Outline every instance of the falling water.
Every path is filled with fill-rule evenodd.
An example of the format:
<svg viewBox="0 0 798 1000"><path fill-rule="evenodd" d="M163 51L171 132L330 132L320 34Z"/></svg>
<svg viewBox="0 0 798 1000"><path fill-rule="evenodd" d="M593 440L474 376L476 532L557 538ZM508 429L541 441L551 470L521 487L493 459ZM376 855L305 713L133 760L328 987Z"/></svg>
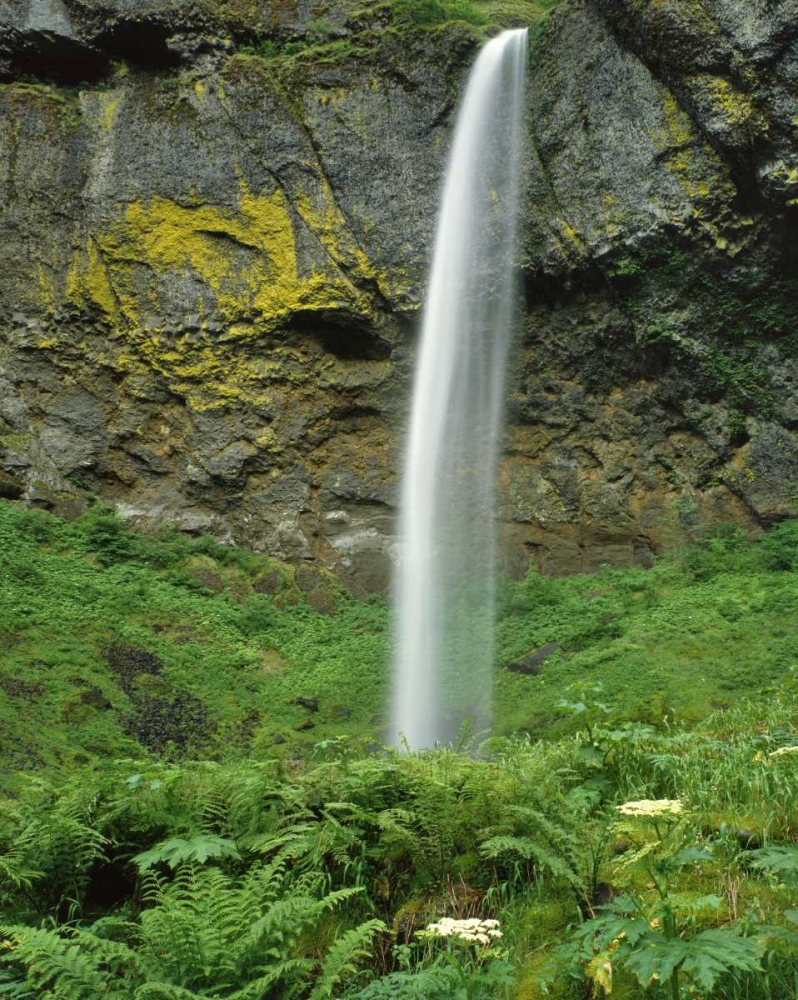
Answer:
<svg viewBox="0 0 798 1000"><path fill-rule="evenodd" d="M396 678L392 726L395 739L403 736L414 749L453 739L465 718L473 718L480 728L489 723L492 678L494 607L494 480L516 280L514 266L523 138L526 29L502 32L482 49L471 73L457 123L443 191L414 386L409 435L402 480L399 562L395 584Z"/></svg>

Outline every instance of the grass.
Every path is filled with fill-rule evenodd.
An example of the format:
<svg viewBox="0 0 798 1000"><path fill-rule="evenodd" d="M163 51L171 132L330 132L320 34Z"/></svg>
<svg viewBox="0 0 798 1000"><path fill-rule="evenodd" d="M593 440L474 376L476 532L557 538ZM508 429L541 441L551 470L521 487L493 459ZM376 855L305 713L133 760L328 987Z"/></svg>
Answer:
<svg viewBox="0 0 798 1000"><path fill-rule="evenodd" d="M0 760L4 771L74 767L98 758L153 753L176 758L250 756L260 759L311 754L315 745L344 737L362 745L383 735L389 691L390 614L382 600L355 601L322 574L310 584L336 613L323 615L308 603L295 570L259 555L177 535L141 536L131 533L110 513L97 508L73 523L7 502L0 504L0 638L0 721L3 733ZM744 697L762 695L777 685L790 688L798 665L797 523L789 522L756 545L732 529L650 569L610 569L588 576L506 582L500 595L495 692L495 733L527 732L537 738L569 734L595 714L615 723L692 724ZM549 642L560 647L535 677L506 670L507 665ZM296 702L299 697L317 702L316 712Z"/></svg>
<svg viewBox="0 0 798 1000"><path fill-rule="evenodd" d="M382 602L349 599L330 578L203 538L132 534L111 512L97 507L72 523L6 501L0 511L0 995L55 1000L290 1000L578 1000L607 993L631 1000L795 1000L798 996L798 739L797 630L798 521L786 522L755 543L733 527L718 528L652 569L610 569L588 576L506 582L501 586L496 675L497 735L476 749L404 753L366 745L380 733L387 694L388 611ZM479 944L424 935L426 923L441 917L498 921L504 937ZM505 666L548 642L560 646L534 677L511 672ZM316 699L315 713L296 699Z"/></svg>
<svg viewBox="0 0 798 1000"><path fill-rule="evenodd" d="M73 524L4 503L0 509L0 564L3 570L0 615L0 718L3 724L2 763L16 769L69 765L102 755L140 753L142 745L161 752L220 754L227 752L281 753L275 737L306 746L333 734L375 732L384 699L383 672L374 667L383 660L385 612L381 606L354 602L338 592L338 613L330 619L308 607L290 569L251 554L226 550L209 540L140 538L126 532L113 516L99 512ZM293 701L302 694L319 699L319 711L313 715ZM312 737L294 729L313 721ZM276 590L271 596L256 592L265 582ZM347 721L348 706L356 706L356 717Z"/></svg>
<svg viewBox="0 0 798 1000"><path fill-rule="evenodd" d="M562 647L537 678L502 672L497 688L497 716L504 731L525 728L539 736L564 731L569 721L556 722L556 707L564 692L592 684L601 686L599 701L608 703L615 718L653 722L695 723L716 709L730 706L740 696L766 693L773 684L790 683L798 666L798 591L794 574L766 569L755 546L740 545L738 549L721 547L715 560L700 549L660 563L653 570L609 569L592 576L545 580L532 576L522 585L509 588L499 626L499 657L502 664L553 641Z"/></svg>
<svg viewBox="0 0 798 1000"><path fill-rule="evenodd" d="M783 692L767 704L743 703L692 731L600 726L557 741L499 740L481 758L450 751L362 756L339 744L315 762L142 763L125 759L79 770L52 783L39 774L22 780L13 796L0 795L0 915L3 921L1 985L12 996L39 996L24 989L46 986L52 1000L106 996L126 1000L150 996L178 1000L257 996L264 973L274 1000L298 995L356 1000L485 1000L584 997L613 983L613 996L657 1000L660 981L668 983L670 998L794 1000L798 971L795 894L798 876L798 698ZM425 924L443 916L497 921L504 937L479 947L423 935ZM335 948L347 952L345 963L331 960Z"/></svg>
<svg viewBox="0 0 798 1000"><path fill-rule="evenodd" d="M561 0L369 0L351 13L344 38L326 17L318 17L311 21L303 38L290 40L256 36L240 46L232 60L257 59L268 64L270 73L275 74L290 91L295 82L295 75L312 66L335 65L352 59L381 58L394 47L395 39L410 40L452 30L466 32L479 43L503 28L539 25Z"/></svg>

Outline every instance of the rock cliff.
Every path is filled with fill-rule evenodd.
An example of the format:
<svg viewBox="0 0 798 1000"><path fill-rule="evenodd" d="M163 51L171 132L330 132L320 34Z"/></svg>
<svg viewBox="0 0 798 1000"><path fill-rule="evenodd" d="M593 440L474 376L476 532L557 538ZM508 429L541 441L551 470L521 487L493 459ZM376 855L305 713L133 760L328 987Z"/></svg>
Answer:
<svg viewBox="0 0 798 1000"><path fill-rule="evenodd" d="M170 523L294 560L317 559L360 594L386 586L399 446L408 400L413 343L454 108L483 29L460 23L419 27L401 13L407 2L272 0L0 0L0 494L69 513L96 494L144 527ZM501 532L505 566L517 574L532 560L549 573L645 560L702 525L732 521L754 532L795 512L798 489L798 363L798 0L568 0L531 23L527 192L524 207L526 307L509 386L509 424L501 480ZM490 8L496 23L515 24L542 12L532 0Z"/></svg>

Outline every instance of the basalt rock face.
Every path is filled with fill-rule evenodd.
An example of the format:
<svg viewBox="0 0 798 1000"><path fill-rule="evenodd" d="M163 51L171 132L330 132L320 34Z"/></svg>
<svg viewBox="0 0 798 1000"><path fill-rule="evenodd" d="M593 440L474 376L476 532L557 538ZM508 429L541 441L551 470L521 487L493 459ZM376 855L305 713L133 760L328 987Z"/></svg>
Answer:
<svg viewBox="0 0 798 1000"><path fill-rule="evenodd" d="M325 563L359 594L385 587L390 559L401 430L407 409L414 336L453 113L478 41L464 25L433 32L395 31L387 7L337 2L321 18L313 4L237 0L0 0L0 337L0 494L74 513L95 493L145 527L166 523L265 550L276 557ZM546 572L563 572L649 558L700 525L730 521L754 531L793 513L798 485L798 405L794 391L798 321L798 3L786 0L569 0L531 31L528 189L524 212L527 309L509 384L510 418L501 477L501 535L505 566L521 573L532 558Z"/></svg>
<svg viewBox="0 0 798 1000"><path fill-rule="evenodd" d="M795 393L798 304L798 130L794 121L798 81L798 4L715 0L589 0L560 9L534 44L531 90L532 146L527 259L530 311L514 392L504 515L509 535L531 550L544 568L590 568L603 561L642 560L700 526L731 521L753 531L795 512L798 477L798 399Z"/></svg>

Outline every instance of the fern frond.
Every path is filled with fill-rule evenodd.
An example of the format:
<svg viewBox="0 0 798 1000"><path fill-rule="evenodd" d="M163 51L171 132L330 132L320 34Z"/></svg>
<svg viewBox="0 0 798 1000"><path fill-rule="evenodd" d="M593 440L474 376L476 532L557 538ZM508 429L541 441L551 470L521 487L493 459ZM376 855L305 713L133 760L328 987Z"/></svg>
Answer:
<svg viewBox="0 0 798 1000"><path fill-rule="evenodd" d="M542 870L546 870L556 878L561 878L574 886L581 886L582 880L566 860L548 846L531 837L505 836L496 836L480 845L479 852L485 858L498 858L509 855L518 857L524 860L534 860Z"/></svg>
<svg viewBox="0 0 798 1000"><path fill-rule="evenodd" d="M310 977L317 964L309 959L288 959L271 966L267 972L252 980L243 987L230 994L226 1000L260 1000L264 997L269 995L275 984L282 980L289 979L294 986L299 986Z"/></svg>
<svg viewBox="0 0 798 1000"><path fill-rule="evenodd" d="M4 962L18 964L25 969L29 984L40 990L47 990L59 1000L93 1000L106 995L107 977L97 969L97 963L83 953L79 945L71 943L53 931L20 926L13 926L0 929L3 936L12 942L11 954L3 958Z"/></svg>
<svg viewBox="0 0 798 1000"><path fill-rule="evenodd" d="M180 986L166 983L148 982L137 989L133 995L134 1000L208 1000L207 994L199 994Z"/></svg>
<svg viewBox="0 0 798 1000"><path fill-rule="evenodd" d="M310 995L309 1000L330 1000L334 995L334 991L346 977L355 975L358 970L358 963L370 956L372 940L377 933L387 930L385 925L381 920L373 919L345 932L330 948L323 962L321 973Z"/></svg>

